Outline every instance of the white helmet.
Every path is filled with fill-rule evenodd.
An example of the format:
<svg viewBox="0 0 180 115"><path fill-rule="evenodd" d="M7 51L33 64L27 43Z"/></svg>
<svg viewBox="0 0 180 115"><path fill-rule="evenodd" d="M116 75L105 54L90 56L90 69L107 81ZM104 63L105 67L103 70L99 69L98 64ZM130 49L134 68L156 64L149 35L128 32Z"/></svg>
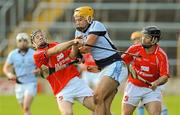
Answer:
<svg viewBox="0 0 180 115"><path fill-rule="evenodd" d="M29 35L26 33L18 33L16 37L16 41L18 41L24 39L28 41L29 41Z"/></svg>

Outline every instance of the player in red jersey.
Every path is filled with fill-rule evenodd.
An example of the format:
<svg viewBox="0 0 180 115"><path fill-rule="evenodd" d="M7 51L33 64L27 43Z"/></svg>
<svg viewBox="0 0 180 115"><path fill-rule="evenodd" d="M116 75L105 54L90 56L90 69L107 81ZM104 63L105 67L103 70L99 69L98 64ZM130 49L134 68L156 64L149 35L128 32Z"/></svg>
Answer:
<svg viewBox="0 0 180 115"><path fill-rule="evenodd" d="M122 104L122 115L132 115L136 107L139 103L141 101L145 106L149 114L150 115L160 115L161 111L161 88L157 86L162 85L167 82L169 75L169 70L168 59L166 54L160 47L158 43L160 39L161 33L159 29L155 26L149 26L142 29L143 36L142 39L142 44L139 44L133 45L125 52L130 53L132 53L140 56L138 57L134 57L130 55L122 54L122 58L127 64L131 64L129 69L130 69L131 74L128 79L128 83L126 88L125 91Z"/></svg>
<svg viewBox="0 0 180 115"><path fill-rule="evenodd" d="M86 107L92 111L94 110L94 104L92 95L92 91L79 77L79 73L75 66L73 65L65 66L63 65L67 65L74 60L72 59L77 55L78 51L77 45L83 42L82 41L81 39L76 39L65 42L60 44L56 42L48 43L44 33L40 30L35 30L37 31L32 32L31 39L33 45L37 50L34 55L34 59L36 64L38 68L41 68L42 74L48 67L49 73L46 78L50 84L56 98L58 105L60 111L61 111L62 115L72 115L73 113L72 106L75 99L80 102Z"/></svg>
<svg viewBox="0 0 180 115"><path fill-rule="evenodd" d="M142 33L140 31L136 31L132 33L130 38L133 44L137 44L141 43ZM137 114L140 115L145 115L144 106L144 104L143 106L140 102L137 109ZM168 115L168 110L166 106L163 102L162 100L162 106L161 115ZM161 89L162 95L165 88L165 85L161 85L161 87L160 85Z"/></svg>

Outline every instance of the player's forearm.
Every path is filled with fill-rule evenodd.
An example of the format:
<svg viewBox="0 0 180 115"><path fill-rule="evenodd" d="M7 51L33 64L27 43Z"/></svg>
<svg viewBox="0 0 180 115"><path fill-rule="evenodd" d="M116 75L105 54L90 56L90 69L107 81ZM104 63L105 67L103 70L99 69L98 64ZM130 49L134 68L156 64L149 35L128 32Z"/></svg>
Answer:
<svg viewBox="0 0 180 115"><path fill-rule="evenodd" d="M11 76L15 76L11 69L9 68L3 68L3 71L4 73L9 79L13 77Z"/></svg>
<svg viewBox="0 0 180 115"><path fill-rule="evenodd" d="M87 42L86 40L85 44L94 45L96 42L98 38L98 36L94 34L89 34L87 37ZM86 46L82 46L84 47L79 48L81 53L85 53L83 54L91 52L92 47Z"/></svg>
<svg viewBox="0 0 180 115"><path fill-rule="evenodd" d="M77 57L78 51L79 53L78 46L73 45L72 48L71 52L69 56L71 58L73 58Z"/></svg>
<svg viewBox="0 0 180 115"><path fill-rule="evenodd" d="M154 90L160 85L161 85L165 84L168 80L168 76L161 76L160 78L153 82L152 82L150 87L153 91Z"/></svg>
<svg viewBox="0 0 180 115"><path fill-rule="evenodd" d="M74 40L73 40L59 44L56 46L47 50L47 55L48 57L54 54L56 54L63 51L67 49L73 45L76 44Z"/></svg>
<svg viewBox="0 0 180 115"><path fill-rule="evenodd" d="M157 86L165 84L168 80L168 76L161 76L160 78L155 81L155 82L157 85Z"/></svg>

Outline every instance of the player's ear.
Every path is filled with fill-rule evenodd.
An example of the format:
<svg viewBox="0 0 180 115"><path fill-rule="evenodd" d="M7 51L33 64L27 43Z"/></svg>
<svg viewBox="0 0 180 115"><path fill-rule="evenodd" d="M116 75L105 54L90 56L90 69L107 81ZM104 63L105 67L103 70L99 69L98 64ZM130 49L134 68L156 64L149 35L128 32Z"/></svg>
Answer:
<svg viewBox="0 0 180 115"><path fill-rule="evenodd" d="M34 49L37 49L38 47L34 41L33 40L31 44Z"/></svg>
<svg viewBox="0 0 180 115"><path fill-rule="evenodd" d="M33 44L31 44L31 45L33 49L37 49L35 45Z"/></svg>
<svg viewBox="0 0 180 115"><path fill-rule="evenodd" d="M87 22L90 24L92 20L91 16L87 16Z"/></svg>

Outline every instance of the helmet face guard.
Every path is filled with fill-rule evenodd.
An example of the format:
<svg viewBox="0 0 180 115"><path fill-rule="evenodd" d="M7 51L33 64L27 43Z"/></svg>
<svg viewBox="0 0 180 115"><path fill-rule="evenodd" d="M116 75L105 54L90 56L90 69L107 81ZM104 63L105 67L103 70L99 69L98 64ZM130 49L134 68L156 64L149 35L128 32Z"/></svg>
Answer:
<svg viewBox="0 0 180 115"><path fill-rule="evenodd" d="M43 48L47 46L48 45L46 36L44 31L43 31L39 29L35 30L31 33L31 42L33 46L37 48ZM42 33L42 34L44 37L45 41L40 44L41 45L37 45L38 44L34 43L34 39L38 33ZM35 44L38 46L34 46Z"/></svg>
<svg viewBox="0 0 180 115"><path fill-rule="evenodd" d="M150 38L151 36L151 41L153 42L158 41L156 43L160 40L161 34L161 32L159 28L155 26L149 26L144 28L143 27L142 33L149 36Z"/></svg>
<svg viewBox="0 0 180 115"><path fill-rule="evenodd" d="M147 49L151 47L157 43L159 42L161 36L161 32L159 28L155 26L150 26L143 28L142 32L145 36L150 38L151 40L151 44L146 45L148 44L142 44L143 47Z"/></svg>
<svg viewBox="0 0 180 115"><path fill-rule="evenodd" d="M43 32L39 29L34 30L31 34L31 40L32 42L34 38L38 32Z"/></svg>

